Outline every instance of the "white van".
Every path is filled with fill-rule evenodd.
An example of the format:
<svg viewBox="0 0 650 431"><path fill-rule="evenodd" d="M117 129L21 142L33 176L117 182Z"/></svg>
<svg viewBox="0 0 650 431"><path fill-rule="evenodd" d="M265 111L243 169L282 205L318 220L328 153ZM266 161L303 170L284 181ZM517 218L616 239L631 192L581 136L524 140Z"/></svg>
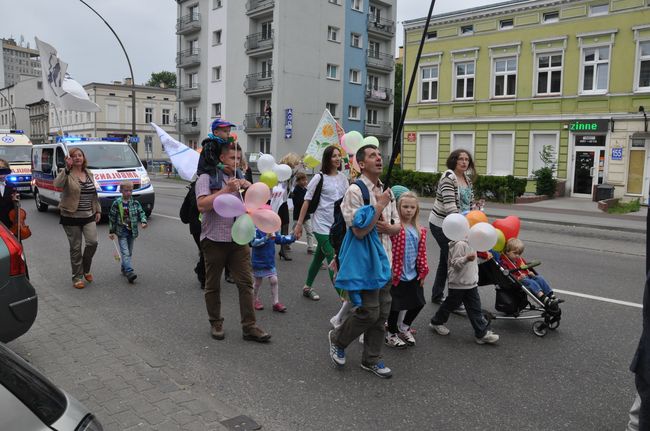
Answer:
<svg viewBox="0 0 650 431"><path fill-rule="evenodd" d="M53 187L53 181L60 169L65 167L65 159L68 155L68 148L78 147L84 152L87 162L87 166L93 173L102 209L102 214L107 215L114 199L122 195L119 189L121 180L130 180L134 183L133 198L140 202L147 216L153 211L155 197L154 190L146 170L136 153L128 143L112 138L94 138L62 137L57 139L57 143L33 145L31 158L32 184L34 197L38 211L47 211L49 205L58 206L62 189Z"/></svg>
<svg viewBox="0 0 650 431"><path fill-rule="evenodd" d="M28 136L21 130L0 129L0 159L6 160L11 166L11 174L6 177L6 182L13 184L18 192L25 193L31 192L31 172L30 159L32 143Z"/></svg>

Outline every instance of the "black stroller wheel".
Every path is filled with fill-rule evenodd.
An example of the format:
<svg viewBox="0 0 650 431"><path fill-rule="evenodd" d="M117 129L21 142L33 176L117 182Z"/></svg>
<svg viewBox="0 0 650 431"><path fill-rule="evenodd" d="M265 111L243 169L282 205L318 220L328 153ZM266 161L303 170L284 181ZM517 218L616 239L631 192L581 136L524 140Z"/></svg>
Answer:
<svg viewBox="0 0 650 431"><path fill-rule="evenodd" d="M555 330L559 327L560 323L559 319L557 320L553 320L547 324L549 330Z"/></svg>
<svg viewBox="0 0 650 431"><path fill-rule="evenodd" d="M537 321L533 323L532 328L533 331L536 336L540 337L544 337L547 333L547 329L548 325L542 321Z"/></svg>

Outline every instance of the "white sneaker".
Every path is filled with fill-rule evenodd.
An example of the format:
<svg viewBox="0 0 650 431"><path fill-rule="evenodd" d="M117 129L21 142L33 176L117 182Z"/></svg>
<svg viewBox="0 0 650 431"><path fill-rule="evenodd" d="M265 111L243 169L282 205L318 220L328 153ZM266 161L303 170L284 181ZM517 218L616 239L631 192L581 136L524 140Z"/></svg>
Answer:
<svg viewBox="0 0 650 431"><path fill-rule="evenodd" d="M404 341L407 345L412 346L416 344L415 338L414 337L409 330L405 330L407 331L400 332L398 335L400 339Z"/></svg>
<svg viewBox="0 0 650 431"><path fill-rule="evenodd" d="M361 334L358 339L358 341L360 344L364 344L364 334Z"/></svg>
<svg viewBox="0 0 650 431"><path fill-rule="evenodd" d="M387 333L385 339L385 343L387 346L399 349L403 349L407 347L407 344L400 338L399 338L397 334L389 333Z"/></svg>
<svg viewBox="0 0 650 431"><path fill-rule="evenodd" d="M336 317L338 316L333 316L330 320L330 326L331 324L332 328L337 329L341 326L343 322Z"/></svg>
<svg viewBox="0 0 650 431"><path fill-rule="evenodd" d="M499 335L496 334L491 331L487 331L487 333L481 338L477 338L475 339L478 344L492 344L496 343L499 339Z"/></svg>
<svg viewBox="0 0 650 431"><path fill-rule="evenodd" d="M446 326L442 325L435 325L432 323L430 323L429 326L432 330L436 332L440 335L444 336L449 335L450 331Z"/></svg>

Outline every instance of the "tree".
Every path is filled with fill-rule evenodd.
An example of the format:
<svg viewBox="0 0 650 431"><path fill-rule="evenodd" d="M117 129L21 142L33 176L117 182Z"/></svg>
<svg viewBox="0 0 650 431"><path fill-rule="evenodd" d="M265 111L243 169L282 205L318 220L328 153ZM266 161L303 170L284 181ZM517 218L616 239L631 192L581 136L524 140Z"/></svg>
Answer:
<svg viewBox="0 0 650 431"><path fill-rule="evenodd" d="M557 181L554 177L554 173L556 169L556 156L554 148L552 145L544 145L539 154L540 158L544 165L544 167L533 172L533 174L536 179L536 195L545 195L551 198L553 198L555 194L557 185Z"/></svg>
<svg viewBox="0 0 650 431"><path fill-rule="evenodd" d="M172 88L176 88L176 75L174 72L166 71L159 72L153 72L149 80L146 84L147 86Z"/></svg>

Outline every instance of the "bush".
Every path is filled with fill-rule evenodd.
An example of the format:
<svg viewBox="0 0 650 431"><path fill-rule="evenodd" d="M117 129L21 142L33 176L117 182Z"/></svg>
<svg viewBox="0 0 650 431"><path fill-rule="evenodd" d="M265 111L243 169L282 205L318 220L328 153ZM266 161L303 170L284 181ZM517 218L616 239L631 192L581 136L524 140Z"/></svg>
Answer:
<svg viewBox="0 0 650 431"><path fill-rule="evenodd" d="M551 198L555 196L555 194L557 187L557 180L553 176L553 169L549 167L545 167L538 170L532 172L536 179L536 195L545 195Z"/></svg>
<svg viewBox="0 0 650 431"><path fill-rule="evenodd" d="M507 176L479 176L474 183L474 192L476 200L482 198L488 200L502 202L514 202L516 197L523 195L525 191L527 180L509 175Z"/></svg>
<svg viewBox="0 0 650 431"><path fill-rule="evenodd" d="M608 213L613 214L623 214L632 212L636 212L640 211L640 201L641 200L637 199L632 201L623 203L619 202L615 205L608 208Z"/></svg>
<svg viewBox="0 0 650 431"><path fill-rule="evenodd" d="M402 185L424 197L434 197L435 195L438 182L441 175L440 173L433 173L419 172L408 170L403 170L397 167L394 167L391 174L390 185ZM385 179L386 170L384 172L384 177Z"/></svg>

